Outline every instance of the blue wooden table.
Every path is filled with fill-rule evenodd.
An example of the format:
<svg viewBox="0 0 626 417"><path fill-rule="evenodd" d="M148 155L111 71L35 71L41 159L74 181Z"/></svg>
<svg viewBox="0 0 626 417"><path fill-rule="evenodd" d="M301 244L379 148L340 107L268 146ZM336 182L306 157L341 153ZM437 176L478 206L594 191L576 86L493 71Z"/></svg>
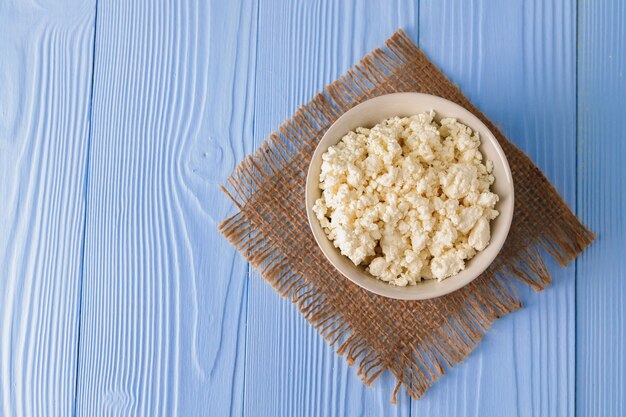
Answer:
<svg viewBox="0 0 626 417"><path fill-rule="evenodd" d="M318 416L626 416L626 202L626 22L626 3L620 0L449 0L339 1L245 0L211 1L7 0L0 4L0 416ZM577 261L565 269L549 262L554 283L541 294L519 285L525 308L498 321L475 351L459 366L449 372L419 400L410 400L405 392L394 407L389 401L394 381L386 374L368 389L289 303L279 297L216 230L220 221L236 210L219 189L236 164L261 144L266 136L299 106L401 27L510 139L529 154L598 239Z"/></svg>

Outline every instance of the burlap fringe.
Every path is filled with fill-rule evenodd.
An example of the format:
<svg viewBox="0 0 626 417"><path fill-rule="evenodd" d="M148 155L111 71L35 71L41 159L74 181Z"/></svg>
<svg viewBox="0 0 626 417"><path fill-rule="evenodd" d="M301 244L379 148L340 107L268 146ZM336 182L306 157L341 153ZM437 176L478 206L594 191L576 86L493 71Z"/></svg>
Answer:
<svg viewBox="0 0 626 417"><path fill-rule="evenodd" d="M518 216L519 211L526 208L516 206L516 217L503 251L507 256L500 256L483 275L466 287L448 296L439 308L450 309L444 316L445 322L397 350L394 356L381 351L371 341L361 336L328 299L328 293L319 281L312 281L302 269L303 263L286 249L291 242L275 241L281 237L267 232L268 224L255 209L255 202L272 187L285 181L297 181L296 189L302 194L293 198L302 200L302 216L306 216L303 204L306 169L318 140L332 122L351 107L370 97L394 91L409 91L416 86L407 86L399 75L423 60L432 65L401 29L386 42L386 49L375 50L357 65L314 97L308 104L299 108L291 119L284 122L254 154L246 158L235 170L223 190L237 205L240 211L223 222L218 228L225 236L281 295L295 302L304 316L332 346L338 344L337 353L345 356L349 364L358 364L357 372L368 386L385 370L391 371L398 381L392 395L392 402L396 401L399 388L403 385L412 397L418 398L443 374L445 367L451 367L463 360L482 338L494 320L522 306L509 279L518 279L540 291L551 281L540 251L544 250L564 266L593 241L593 234L581 225L567 208L553 188L549 191L558 199L548 201L562 218L545 218L540 224ZM521 158L533 175L543 176L527 157L497 132L509 159ZM486 122L492 131L498 130L459 93L450 98L461 102ZM418 86L421 91L441 95L440 91L426 84ZM440 73L434 67L415 70L430 70L420 75L427 78Z"/></svg>

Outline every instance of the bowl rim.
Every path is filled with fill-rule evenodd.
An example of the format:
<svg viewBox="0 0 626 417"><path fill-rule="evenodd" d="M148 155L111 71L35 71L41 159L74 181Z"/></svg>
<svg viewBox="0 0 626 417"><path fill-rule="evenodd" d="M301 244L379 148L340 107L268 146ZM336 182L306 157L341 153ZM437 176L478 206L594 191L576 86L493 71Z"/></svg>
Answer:
<svg viewBox="0 0 626 417"><path fill-rule="evenodd" d="M347 110L327 128L317 144L308 166L304 195L306 212L310 230L313 235L317 245L331 265L342 275L360 287L375 294L389 298L403 300L421 300L435 298L449 294L464 287L477 278L491 265L501 251L510 231L514 210L514 183L508 160L503 150L494 134L475 114L464 107L445 98L425 93L409 92L400 92L380 95L364 101ZM455 115L448 115L444 117L453 117L460 120L475 132L482 130L488 133L488 140L485 142L484 134L480 131L482 147L487 141L500 158L508 184L509 209L505 214L501 211L499 217L503 215L504 223L499 226L504 230L499 231L499 239L494 241L493 228L489 246L496 248L489 257L483 257L484 267L478 269L475 273L464 279L454 280L458 273L437 283L447 283L432 295L426 295L418 292L384 291L379 289L375 283L383 283L386 288L402 289L419 287L420 283L415 286L407 287L397 287L377 279L363 270L363 274L373 281L371 287L354 279L333 261L319 240L323 237L328 242L332 243L327 237L313 211L312 206L308 204L314 189L319 189L319 178L313 178L313 164L328 136L334 127L372 102L401 96L410 96L424 100L442 101L455 108ZM340 141L345 132L335 140L337 141L327 146L332 146ZM339 250L333 246L341 256L347 259ZM471 259L478 257L484 251L481 251ZM321 236L316 232L316 228L321 231ZM434 104L432 109L439 113ZM469 122L465 122L466 118L473 119Z"/></svg>

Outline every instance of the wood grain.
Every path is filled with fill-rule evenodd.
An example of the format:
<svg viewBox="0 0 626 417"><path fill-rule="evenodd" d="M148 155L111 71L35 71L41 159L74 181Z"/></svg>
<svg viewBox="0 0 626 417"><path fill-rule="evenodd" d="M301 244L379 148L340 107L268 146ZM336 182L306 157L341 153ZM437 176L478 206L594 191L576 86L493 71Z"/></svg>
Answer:
<svg viewBox="0 0 626 417"><path fill-rule="evenodd" d="M89 114L91 91L95 2L50 1L39 4L35 2L3 2L0 7L0 197L2 212L0 223L0 416L72 415L74 401L84 220L87 153L89 138Z"/></svg>
<svg viewBox="0 0 626 417"><path fill-rule="evenodd" d="M318 1L298 2L282 1L261 2L259 12L255 107L254 144L257 148L273 130L301 104L306 102L323 87L349 68L372 49L380 45L400 26L412 34L417 34L417 1L374 2L338 2ZM365 387L353 369L348 366L302 317L295 307L276 293L255 270L250 275L246 361L246 390L244 400L244 413L248 416L354 416L409 415L409 401L404 401L396 407L389 403L395 382L387 374L371 388Z"/></svg>
<svg viewBox="0 0 626 417"><path fill-rule="evenodd" d="M77 416L140 415L153 416L240 415L244 387L243 370L247 285L247 266L217 231L217 223L234 209L218 188L239 161L252 150L252 121L257 9L247 2L163 1L149 2L99 2L95 54L92 144L90 158L88 202L77 401Z"/></svg>
<svg viewBox="0 0 626 417"><path fill-rule="evenodd" d="M577 326L576 410L578 416L626 416L626 320L626 240L626 222L623 217L626 210L626 166L623 161L626 156L626 119L623 112L626 107L626 6L625 2L603 0L596 2L580 1L578 24L578 213L581 218L597 235L597 240L581 257L578 263L577 288Z"/></svg>
<svg viewBox="0 0 626 417"><path fill-rule="evenodd" d="M490 117L514 143L527 152L548 177L571 207L575 200L576 148L575 142L576 130L576 5L574 1L517 1L504 3L491 0L456 1L435 1L421 0L420 5L420 46L486 115ZM571 416L574 411L574 313L575 267L563 269L550 261L548 265L554 281L544 292L538 294L522 285L517 285L525 308L497 322L484 340L462 365L448 374L429 391L424 398L413 403L412 414L416 416L536 416Z"/></svg>
<svg viewBox="0 0 626 417"><path fill-rule="evenodd" d="M0 198L3 215L0 219L0 416L139 415L290 416L294 415L535 416L620 416L626 414L625 253L624 143L626 95L626 6L615 0L512 0L290 1L171 1L137 2L34 0L0 4ZM476 351L415 402L402 395L397 407L388 403L394 381L386 374L369 389L288 302L281 299L217 232L217 224L235 209L219 189L236 164L260 144L293 111L400 27L404 28L446 74L536 162L598 238L574 265L564 269L549 263L555 283L540 295L518 286L526 308L496 322Z"/></svg>

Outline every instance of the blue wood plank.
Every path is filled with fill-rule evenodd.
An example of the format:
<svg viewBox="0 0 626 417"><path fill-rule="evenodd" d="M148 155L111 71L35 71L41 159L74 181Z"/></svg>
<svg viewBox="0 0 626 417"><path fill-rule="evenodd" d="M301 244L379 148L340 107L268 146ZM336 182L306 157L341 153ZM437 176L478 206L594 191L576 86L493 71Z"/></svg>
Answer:
<svg viewBox="0 0 626 417"><path fill-rule="evenodd" d="M74 406L82 250L84 225L86 165L89 136L89 114L92 67L95 5L93 1L49 1L40 4L35 2L2 2L0 9L0 205L0 319L0 416L71 416Z"/></svg>
<svg viewBox="0 0 626 417"><path fill-rule="evenodd" d="M257 148L273 130L301 104L306 102L375 47L379 46L400 26L413 35L417 33L417 0L387 2L365 1L338 2L320 1L296 2L285 0L260 3L259 16L255 104L254 143ZM255 271L251 271L249 294L244 411L246 416L357 416L408 415L410 403L405 400L395 407L389 403L395 382L386 374L370 388L364 386L354 370L348 366L302 317L296 307L281 298Z"/></svg>
<svg viewBox="0 0 626 417"><path fill-rule="evenodd" d="M152 416L241 415L245 337L247 265L217 230L217 224L234 210L219 188L235 166L251 149L257 8L248 2L215 2L193 1L116 2L98 1L93 108L93 132L90 159L84 283L83 289L77 408L79 416L134 415Z"/></svg>
<svg viewBox="0 0 626 417"><path fill-rule="evenodd" d="M578 214L589 227L597 233L597 241L582 255L578 264L577 285L576 408L577 416L626 416L626 306L626 222L623 217L626 210L626 166L623 161L626 156L626 119L623 114L626 107L626 4L621 1L602 0L594 2L580 1L578 23Z"/></svg>
<svg viewBox="0 0 626 417"><path fill-rule="evenodd" d="M574 0L533 1L459 0L434 1L421 0L419 42L422 48L486 115L492 119L512 141L525 150L544 172L572 207L575 201L576 147L576 79L575 64L576 26L576 5ZM416 416L569 416L573 415L574 407L575 270L573 266L563 270L551 261L548 265L555 282L543 292L538 294L522 285L518 286L525 308L497 322L474 352L457 368L448 373L421 399L412 403L412 414Z"/></svg>

